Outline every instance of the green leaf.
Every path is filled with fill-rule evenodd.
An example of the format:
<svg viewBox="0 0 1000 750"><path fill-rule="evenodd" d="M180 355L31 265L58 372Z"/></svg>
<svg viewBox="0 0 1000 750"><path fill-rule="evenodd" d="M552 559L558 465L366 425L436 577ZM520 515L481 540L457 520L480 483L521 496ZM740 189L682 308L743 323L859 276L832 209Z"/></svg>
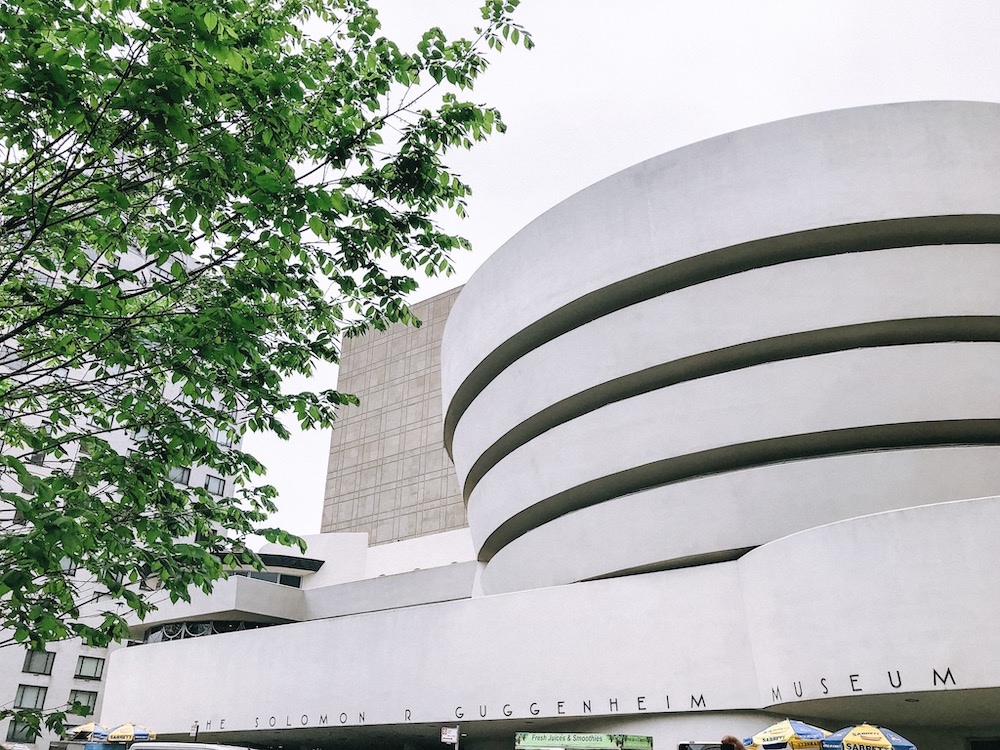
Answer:
<svg viewBox="0 0 1000 750"><path fill-rule="evenodd" d="M348 213L349 209L347 201L344 195L338 191L334 191L329 194L330 203L332 208L340 214L344 214Z"/></svg>

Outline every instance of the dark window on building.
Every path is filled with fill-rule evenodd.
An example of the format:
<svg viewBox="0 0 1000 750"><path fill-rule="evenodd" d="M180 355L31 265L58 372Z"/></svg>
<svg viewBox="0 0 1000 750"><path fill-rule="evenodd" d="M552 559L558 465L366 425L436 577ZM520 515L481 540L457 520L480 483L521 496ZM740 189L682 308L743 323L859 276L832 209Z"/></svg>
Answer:
<svg viewBox="0 0 1000 750"><path fill-rule="evenodd" d="M83 656L79 656L75 677L83 679L87 679L100 680L103 675L104 659L96 657Z"/></svg>
<svg viewBox="0 0 1000 750"><path fill-rule="evenodd" d="M190 479L191 469L188 467L175 467L170 469L168 476L168 480L178 483L186 485L189 483Z"/></svg>
<svg viewBox="0 0 1000 750"><path fill-rule="evenodd" d="M251 578L296 588L300 588L301 584L301 576L292 575L265 571L236 571L232 575Z"/></svg>
<svg viewBox="0 0 1000 750"><path fill-rule="evenodd" d="M74 715L83 716L89 716L93 714L96 708L97 696L97 692L80 690L71 690L69 698L70 705L77 704L85 708L79 711L71 711Z"/></svg>
<svg viewBox="0 0 1000 750"><path fill-rule="evenodd" d="M28 673L50 675L52 670L55 654L52 652L30 650L26 654L22 672Z"/></svg>
<svg viewBox="0 0 1000 750"><path fill-rule="evenodd" d="M214 495L223 495L225 488L225 481L219 477L211 475L205 477L204 488Z"/></svg>
<svg viewBox="0 0 1000 750"><path fill-rule="evenodd" d="M46 687L27 685L19 685L17 691L15 699L14 708L19 709L43 709L47 691Z"/></svg>
<svg viewBox="0 0 1000 750"><path fill-rule="evenodd" d="M217 428L215 435L215 442L223 447L232 447L235 441L225 429Z"/></svg>
<svg viewBox="0 0 1000 750"><path fill-rule="evenodd" d="M24 722L12 720L8 726L7 737L7 741L14 742L33 742L37 736L37 733L32 726Z"/></svg>

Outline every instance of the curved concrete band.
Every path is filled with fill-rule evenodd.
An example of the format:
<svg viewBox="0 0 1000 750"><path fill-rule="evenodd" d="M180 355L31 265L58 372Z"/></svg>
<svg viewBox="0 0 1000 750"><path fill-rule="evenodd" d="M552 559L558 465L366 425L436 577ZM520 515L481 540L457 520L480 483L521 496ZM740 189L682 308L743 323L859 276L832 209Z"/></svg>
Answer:
<svg viewBox="0 0 1000 750"><path fill-rule="evenodd" d="M843 519L876 512L982 496L1000 486L1000 446L959 446L850 454L768 465L697 478L626 495L564 515L537 526L500 549L483 572L481 584L485 593L499 593L727 559L771 540Z"/></svg>
<svg viewBox="0 0 1000 750"><path fill-rule="evenodd" d="M444 335L442 389L448 423L457 423L456 393L484 361L565 307L626 281L614 294L617 300L656 291L634 290L651 271L703 256L701 267L689 269L693 276L724 273L724 259L707 269L712 252L731 248L729 265L735 269L811 255L946 242L999 241L1000 189L1000 105L975 102L914 102L834 111L784 120L709 139L648 160L587 188L540 216L511 239L477 271L454 306ZM598 298L573 314L582 321L591 307L607 304ZM501 367L477 377L492 380ZM529 341L519 347L523 352L534 348Z"/></svg>
<svg viewBox="0 0 1000 750"><path fill-rule="evenodd" d="M811 259L758 269L679 290L610 313L539 346L497 375L470 405L456 429L453 456L466 492L505 454L549 428L609 402L684 380L773 360L839 349L930 341L1000 340L1000 253L995 245L903 248Z"/></svg>
<svg viewBox="0 0 1000 750"><path fill-rule="evenodd" d="M1000 476L976 469L975 455L1000 441L1000 246L1000 177L1000 105L968 102L924 102L835 111L773 123L705 141L650 160L584 190L540 217L501 248L466 285L449 318L442 349L445 432L468 505L469 524L482 562L484 591L506 591L722 559L810 525L908 505L1000 492ZM761 482L757 496L772 504L730 534L673 535L677 531L745 515L746 499L738 489L751 474ZM796 488L819 479L832 511L820 517L795 510ZM629 553L613 554L580 543L599 528L615 539L643 539ZM871 483L857 502L841 502L853 476ZM943 456L932 478L915 469L928 456ZM766 526L789 513L796 521Z"/></svg>
<svg viewBox="0 0 1000 750"><path fill-rule="evenodd" d="M792 712L815 716L857 709L861 696L885 695L901 705L900 694L911 687L917 674L926 675L939 693L926 693L907 708L913 717L935 711L939 701L945 705L958 672L964 689L950 693L951 720L960 723L976 713L978 701L996 699L1000 657L989 607L975 606L996 596L996 572L1000 556L993 537L1000 514L1000 498L990 497L904 509L852 519L789 536L753 551L739 562L746 616L761 698L765 703L787 705ZM812 592L823 599L808 616L807 626L787 608L775 605L775 580L788 592ZM960 665L956 657L959 652L977 656ZM867 703L865 710L880 710L884 703ZM859 667L850 671L836 668L846 663Z"/></svg>
<svg viewBox="0 0 1000 750"><path fill-rule="evenodd" d="M766 364L679 384L611 404L553 428L506 456L479 482L468 500L468 514L474 540L486 559L522 532L562 514L652 486L748 466L819 455L894 448L906 445L935 445L1000 439L1000 343L952 343L854 350ZM955 429L941 433L935 427L949 422Z"/></svg>

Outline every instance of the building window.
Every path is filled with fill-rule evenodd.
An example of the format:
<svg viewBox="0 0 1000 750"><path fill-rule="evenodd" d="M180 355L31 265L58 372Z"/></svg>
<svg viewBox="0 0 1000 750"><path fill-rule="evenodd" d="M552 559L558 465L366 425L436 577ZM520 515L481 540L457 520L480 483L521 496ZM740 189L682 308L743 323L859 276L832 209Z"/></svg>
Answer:
<svg viewBox="0 0 1000 750"><path fill-rule="evenodd" d="M68 576L75 575L78 569L78 564L69 558L62 558L60 566L62 571Z"/></svg>
<svg viewBox="0 0 1000 750"><path fill-rule="evenodd" d="M232 575L261 580L285 586L297 588L301 588L301 576L265 571L235 571Z"/></svg>
<svg viewBox="0 0 1000 750"><path fill-rule="evenodd" d="M223 479L212 475L209 475L205 477L204 488L214 495L224 495L225 483Z"/></svg>
<svg viewBox="0 0 1000 750"><path fill-rule="evenodd" d="M175 467L170 469L168 476L168 480L178 483L186 485L189 483L191 473L191 469L188 467Z"/></svg>
<svg viewBox="0 0 1000 750"><path fill-rule="evenodd" d="M52 652L30 650L26 654L22 671L26 673L50 675L52 670L55 654Z"/></svg>
<svg viewBox="0 0 1000 750"><path fill-rule="evenodd" d="M17 709L43 709L47 687L27 685L18 685L14 706Z"/></svg>
<svg viewBox="0 0 1000 750"><path fill-rule="evenodd" d="M104 659L96 657L79 656L75 677L83 679L101 680L103 673Z"/></svg>
<svg viewBox="0 0 1000 750"><path fill-rule="evenodd" d="M31 453L27 456L27 463L38 466L44 466L46 454L44 450L38 450Z"/></svg>
<svg viewBox="0 0 1000 750"><path fill-rule="evenodd" d="M97 692L81 690L71 690L69 698L70 705L78 704L82 707L80 711L71 711L72 715L85 716L89 716L93 714L96 708L97 696Z"/></svg>
<svg viewBox="0 0 1000 750"><path fill-rule="evenodd" d="M231 447L234 445L234 441L226 429L218 428L215 435L215 442L223 447Z"/></svg>
<svg viewBox="0 0 1000 750"><path fill-rule="evenodd" d="M7 741L14 742L33 742L37 736L36 730L30 725L24 722L12 720L8 726L7 737Z"/></svg>
<svg viewBox="0 0 1000 750"><path fill-rule="evenodd" d="M198 637L211 634L229 633L260 628L269 627L270 623L238 621L199 621L197 622L181 622L169 623L162 626L153 627L146 631L144 643L158 643Z"/></svg>

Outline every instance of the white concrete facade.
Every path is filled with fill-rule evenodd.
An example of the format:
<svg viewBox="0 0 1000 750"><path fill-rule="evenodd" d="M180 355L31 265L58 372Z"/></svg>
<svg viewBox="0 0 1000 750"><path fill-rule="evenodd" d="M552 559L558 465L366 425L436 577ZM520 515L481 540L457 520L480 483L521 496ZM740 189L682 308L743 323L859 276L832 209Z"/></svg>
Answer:
<svg viewBox="0 0 1000 750"><path fill-rule="evenodd" d="M404 552L343 564L356 578L279 593L242 579L189 612L161 612L159 618L271 615L280 626L125 649L114 654L104 712L139 717L169 736L183 737L195 721L208 741L308 747L435 746L440 726L460 724L465 748L511 748L513 732L557 730L649 734L661 750L690 739L750 733L785 715L811 720L832 730L864 720L892 727L924 749L975 750L976 739L1000 738L1000 582L995 535L1000 516L1000 104L932 101L829 112L751 128L663 155L603 181L545 213L497 252L463 289L448 319L441 351L444 434L468 508L469 536L422 540L421 567Z"/></svg>

